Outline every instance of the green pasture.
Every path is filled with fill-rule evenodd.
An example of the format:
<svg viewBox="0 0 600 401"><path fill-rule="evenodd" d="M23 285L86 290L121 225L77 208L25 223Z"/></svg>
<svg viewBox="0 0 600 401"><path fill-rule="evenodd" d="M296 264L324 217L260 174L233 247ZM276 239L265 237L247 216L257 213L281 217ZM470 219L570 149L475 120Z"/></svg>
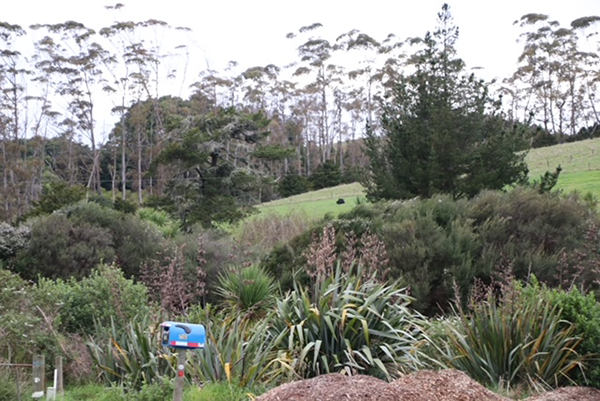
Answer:
<svg viewBox="0 0 600 401"><path fill-rule="evenodd" d="M320 218L327 213L338 215L343 212L351 210L357 203L359 199L364 200L364 188L358 183L352 183L310 192L261 204L257 208L260 214L258 215L274 213L281 215L287 215L291 213L301 213L305 215L310 219L315 219ZM345 204L338 204L336 203L340 198L345 200Z"/></svg>
<svg viewBox="0 0 600 401"><path fill-rule="evenodd" d="M600 138L595 139L557 145L543 148L531 149L526 156L526 161L530 170L529 176L531 180L536 180L547 171L553 171L559 165L563 168L556 188L568 192L576 190L583 194L590 192L600 198ZM283 216L293 213L299 213L309 219L318 219L329 213L335 215L351 210L358 202L365 200L364 188L358 183L352 183L310 192L257 205L258 212L249 219L259 218L268 214L275 214ZM341 197L346 202L340 205L336 203Z"/></svg>
<svg viewBox="0 0 600 401"><path fill-rule="evenodd" d="M600 197L600 138L539 148L530 150L526 158L526 161L530 170L529 176L532 180L537 179L547 171L554 171L558 164L563 168L557 184L556 188L568 192L576 190L583 194L590 192L597 197Z"/></svg>

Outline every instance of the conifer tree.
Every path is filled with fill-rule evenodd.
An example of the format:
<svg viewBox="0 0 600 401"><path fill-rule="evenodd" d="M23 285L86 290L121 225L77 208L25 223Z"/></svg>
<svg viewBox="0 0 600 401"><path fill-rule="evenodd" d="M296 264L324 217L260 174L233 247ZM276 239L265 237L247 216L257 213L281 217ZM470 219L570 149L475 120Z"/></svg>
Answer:
<svg viewBox="0 0 600 401"><path fill-rule="evenodd" d="M449 7L446 3L438 15L438 28L417 42L421 48L410 57L408 62L414 73L401 78L384 106L381 123L382 136L369 128L366 140L366 151L371 160L370 169L371 173L366 182L368 196L372 199L395 198L429 197L436 193L449 193L455 198L475 196L481 189L500 189L511 183L524 179L527 173L524 155L515 153L521 145L517 133L507 127L497 111L498 105L489 95L486 83L465 72L465 63L456 55L455 44L458 38L458 28L453 25Z"/></svg>

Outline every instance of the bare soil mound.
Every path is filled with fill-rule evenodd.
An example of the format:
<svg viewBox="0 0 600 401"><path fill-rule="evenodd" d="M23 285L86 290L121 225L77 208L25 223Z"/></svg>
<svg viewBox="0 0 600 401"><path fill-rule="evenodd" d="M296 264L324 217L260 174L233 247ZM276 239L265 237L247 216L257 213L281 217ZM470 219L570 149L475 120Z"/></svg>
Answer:
<svg viewBox="0 0 600 401"><path fill-rule="evenodd" d="M259 397L256 401L344 401L349 400L372 401L509 401L509 399L496 394L487 389L462 372L455 370L429 371L423 370L403 377L391 383L386 382L369 376L347 376L339 374L324 375L314 378L285 384L274 389ZM566 387L525 399L528 401L600 401L600 390L582 387Z"/></svg>

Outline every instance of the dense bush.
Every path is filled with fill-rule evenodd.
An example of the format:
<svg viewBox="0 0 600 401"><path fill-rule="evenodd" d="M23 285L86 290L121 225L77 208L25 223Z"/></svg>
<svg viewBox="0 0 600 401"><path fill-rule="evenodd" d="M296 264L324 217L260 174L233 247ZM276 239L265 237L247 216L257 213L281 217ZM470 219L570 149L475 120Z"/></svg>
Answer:
<svg viewBox="0 0 600 401"><path fill-rule="evenodd" d="M362 204L331 223L336 231L336 253L341 254L344 246L343 237L351 231L358 237L368 230L384 241L389 261L388 265L392 278L402 278L404 284L410 287L417 309L429 315L447 311L453 292L453 282L456 281L463 295L467 295L474 279L478 278L487 283L501 270L511 269L520 280L533 273L543 282L552 286L570 284L572 280L588 289L594 281L593 267L600 263L600 251L596 245L600 226L596 212L575 195L564 196L556 193L542 194L532 188L517 188L509 192L484 192L472 199L453 201L451 197L442 195L429 199ZM276 247L261 263L279 279L284 287L289 286L294 272L301 272L306 261L305 252L310 243L312 233L320 231L325 223L321 222L287 243Z"/></svg>
<svg viewBox="0 0 600 401"><path fill-rule="evenodd" d="M85 277L101 260L111 264L115 259L115 253L113 247L113 239L109 230L86 222L76 222L69 219L65 214L54 214L40 217L28 222L31 232L31 236L28 246L20 250L9 263L22 277L30 279L37 279L38 275L50 278Z"/></svg>
<svg viewBox="0 0 600 401"><path fill-rule="evenodd" d="M224 273L219 277L219 285L217 292L221 297L225 308L231 312L233 316L241 317L243 321L257 321L265 317L270 310L274 303L277 292L277 286L273 278L265 272L262 268L255 266L251 266L238 270L231 270Z"/></svg>
<svg viewBox="0 0 600 401"><path fill-rule="evenodd" d="M163 383L165 379L173 378L175 374L176 357L166 348L162 347L159 333L160 327L157 322L150 323L145 319L129 320L124 330L118 330L113 321L109 328L108 336L97 337L87 343L99 376L106 385L119 384L130 390L140 390L145 385Z"/></svg>
<svg viewBox="0 0 600 401"><path fill-rule="evenodd" d="M33 203L33 208L26 214L25 218L40 215L49 214L63 207L76 203L84 198L86 190L83 186L77 185L73 185L54 176L50 181L44 184L41 195L39 200Z"/></svg>
<svg viewBox="0 0 600 401"><path fill-rule="evenodd" d="M15 227L3 222L0 225L0 261L13 257L18 251L28 245L30 234L29 228L25 226Z"/></svg>
<svg viewBox="0 0 600 401"><path fill-rule="evenodd" d="M54 291L43 291L25 281L15 274L5 270L0 270L0 281L2 285L0 289L0 359L13 363L30 363L35 354L44 351L48 360L59 353L60 343L63 339L55 331L58 327L59 321L57 317L60 306L60 300Z"/></svg>
<svg viewBox="0 0 600 401"><path fill-rule="evenodd" d="M204 324L206 328L207 342L201 354L195 353L189 356L190 374L199 378L201 382L226 382L244 387L265 384L278 381L285 369L274 360L276 347L281 343L283 336L276 337L268 330L272 323L272 319L270 315L255 324L245 321L239 317L216 311L208 304L205 308L193 308L188 317L189 321Z"/></svg>
<svg viewBox="0 0 600 401"><path fill-rule="evenodd" d="M127 276L138 276L142 263L152 258L162 249L163 238L157 228L133 215L122 213L112 209L103 207L96 203L79 203L62 209L50 215L42 216L29 220L24 225L30 229L30 238L28 244L17 252L15 256L7 260L7 265L12 267L24 278L37 279L38 275L50 278L84 277L100 262L117 263L123 270Z"/></svg>
<svg viewBox="0 0 600 401"><path fill-rule="evenodd" d="M53 287L58 290L61 304L60 313L62 328L68 332L72 333L93 334L98 323L101 327L109 327L112 320L118 328L124 327L127 322L133 321L137 317L144 317L149 311L147 289L143 285L134 283L131 279L126 279L122 271L113 265L100 264L88 277L78 281L74 279L52 283L46 280L39 282L39 288L48 289Z"/></svg>

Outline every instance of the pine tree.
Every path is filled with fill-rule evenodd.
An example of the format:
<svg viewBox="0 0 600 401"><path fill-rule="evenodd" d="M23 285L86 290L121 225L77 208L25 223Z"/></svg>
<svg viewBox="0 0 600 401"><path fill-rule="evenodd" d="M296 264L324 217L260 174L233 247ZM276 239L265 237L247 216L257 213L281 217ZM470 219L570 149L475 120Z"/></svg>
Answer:
<svg viewBox="0 0 600 401"><path fill-rule="evenodd" d="M366 151L370 159L370 174L366 181L367 193L371 199L394 198L429 197L436 193L449 193L455 198L475 196L481 189L500 189L511 183L524 179L527 173L524 154L515 152L521 145L518 133L508 127L497 111L499 105L490 97L486 83L465 72L465 63L456 56L455 44L458 37L458 28L452 24L452 18L448 5L444 5L438 16L438 26L435 32L426 34L424 38L414 42L420 46L419 50L408 59L409 67L415 72L401 78L383 106L383 115L381 120L382 136L368 129L366 141Z"/></svg>

